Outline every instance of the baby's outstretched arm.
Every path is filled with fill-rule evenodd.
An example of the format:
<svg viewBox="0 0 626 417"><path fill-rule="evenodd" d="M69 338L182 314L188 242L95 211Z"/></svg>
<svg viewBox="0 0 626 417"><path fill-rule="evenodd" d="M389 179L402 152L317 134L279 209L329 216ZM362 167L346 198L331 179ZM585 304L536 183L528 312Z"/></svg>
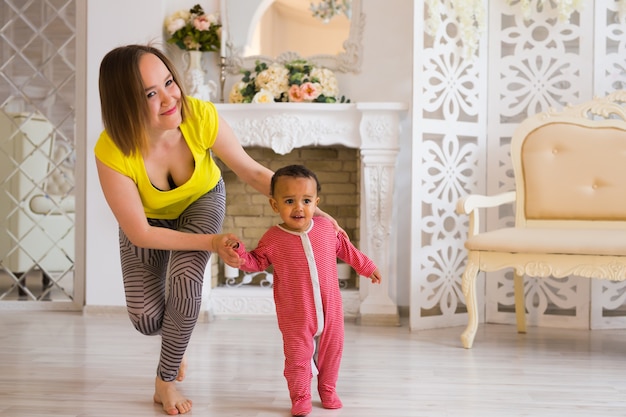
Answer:
<svg viewBox="0 0 626 417"><path fill-rule="evenodd" d="M376 269L369 278L370 278L371 282L376 284L380 284L381 280L381 275L378 269Z"/></svg>

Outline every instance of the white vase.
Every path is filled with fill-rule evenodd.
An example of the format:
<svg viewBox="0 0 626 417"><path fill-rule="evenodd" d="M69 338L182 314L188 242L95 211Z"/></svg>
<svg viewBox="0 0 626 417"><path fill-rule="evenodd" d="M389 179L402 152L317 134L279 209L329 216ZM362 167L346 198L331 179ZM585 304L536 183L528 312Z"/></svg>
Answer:
<svg viewBox="0 0 626 417"><path fill-rule="evenodd" d="M217 84L213 81L205 82L205 72L202 64L203 52L199 51L187 51L182 57L186 64L185 79L185 87L186 85L188 95L202 100L211 101L212 97L217 91Z"/></svg>

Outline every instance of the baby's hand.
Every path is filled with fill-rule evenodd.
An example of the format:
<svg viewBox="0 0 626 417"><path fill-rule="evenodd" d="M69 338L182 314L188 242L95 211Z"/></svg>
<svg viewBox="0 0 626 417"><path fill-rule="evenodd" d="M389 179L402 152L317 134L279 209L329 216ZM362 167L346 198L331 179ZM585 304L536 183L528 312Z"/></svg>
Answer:
<svg viewBox="0 0 626 417"><path fill-rule="evenodd" d="M225 242L225 246L226 246L232 249L238 249L239 247L239 240L233 235L229 235Z"/></svg>
<svg viewBox="0 0 626 417"><path fill-rule="evenodd" d="M371 282L375 284L380 284L381 280L381 275L378 269L376 269L369 278L370 278Z"/></svg>
<svg viewBox="0 0 626 417"><path fill-rule="evenodd" d="M220 235L215 235L214 242L214 250L227 265L237 268L240 267L243 262L243 259L241 259L235 250L239 245L239 241L235 235L231 234L222 234Z"/></svg>

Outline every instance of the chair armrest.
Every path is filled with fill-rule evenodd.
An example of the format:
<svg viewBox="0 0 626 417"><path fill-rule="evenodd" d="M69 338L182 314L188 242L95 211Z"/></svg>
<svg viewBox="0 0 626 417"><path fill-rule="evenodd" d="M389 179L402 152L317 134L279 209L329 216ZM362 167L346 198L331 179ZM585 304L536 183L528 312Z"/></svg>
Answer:
<svg viewBox="0 0 626 417"><path fill-rule="evenodd" d="M457 214L465 214L469 215L469 237L473 236L479 233L480 226L479 209L482 208L490 208L513 202L516 198L516 192L514 191L507 192L491 196L472 194L458 200L456 210Z"/></svg>

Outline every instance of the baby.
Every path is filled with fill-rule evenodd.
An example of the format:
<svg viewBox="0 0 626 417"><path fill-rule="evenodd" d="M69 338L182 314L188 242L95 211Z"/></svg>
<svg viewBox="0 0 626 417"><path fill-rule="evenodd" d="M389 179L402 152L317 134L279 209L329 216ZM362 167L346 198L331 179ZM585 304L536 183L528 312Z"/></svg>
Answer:
<svg viewBox="0 0 626 417"><path fill-rule="evenodd" d="M310 388L313 374L318 373L318 391L324 408L332 409L341 408L343 404L335 391L343 348L344 336L344 322L342 302L336 266L337 257L349 264L361 275L370 278L373 283L380 283L381 275L373 261L356 249L345 235L336 231L332 222L324 217L314 217L321 187L315 174L302 165L290 165L277 170L272 177L269 203L274 211L280 215L282 223L269 229L260 240L256 249L247 252L242 242L229 242L243 260L240 269L249 272L263 271L273 264L274 270L273 288L278 324L282 334L285 359L284 375L286 379L292 404L291 413L295 416L305 416L311 412L312 406Z"/></svg>

